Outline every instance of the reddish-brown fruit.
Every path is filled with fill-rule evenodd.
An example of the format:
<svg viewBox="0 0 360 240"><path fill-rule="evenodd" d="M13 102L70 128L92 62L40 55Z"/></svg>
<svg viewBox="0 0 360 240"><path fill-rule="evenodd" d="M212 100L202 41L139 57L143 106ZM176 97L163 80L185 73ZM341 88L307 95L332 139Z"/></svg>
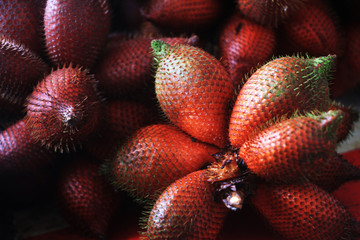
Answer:
<svg viewBox="0 0 360 240"><path fill-rule="evenodd" d="M170 121L192 136L201 141L214 144L220 147L225 147L228 143L227 131L229 114L229 104L234 95L234 87L228 73L222 64L213 56L201 49L196 47L185 45L170 46L162 41L157 40L153 40L152 45L154 52L157 65L155 80L156 95L162 109Z"/></svg>
<svg viewBox="0 0 360 240"><path fill-rule="evenodd" d="M220 34L219 43L219 52L222 60L224 61L232 79L235 85L240 84L244 77L252 68L256 67L260 64L262 64L270 58L275 49L275 34L273 29L263 27L254 22L246 19L238 13L236 12L225 24Z"/></svg>
<svg viewBox="0 0 360 240"><path fill-rule="evenodd" d="M337 155L331 156L327 159L317 159L314 163L313 168L309 176L309 180L313 183L325 190L329 191L329 192L335 189L345 182L351 180L356 179L360 179L360 169L341 157L341 155L335 154Z"/></svg>
<svg viewBox="0 0 360 240"><path fill-rule="evenodd" d="M42 20L42 14L41 9L40 0L0 0L0 33L8 38L13 40L21 44L30 49L38 54L43 51L43 44L41 36Z"/></svg>
<svg viewBox="0 0 360 240"><path fill-rule="evenodd" d="M275 230L288 239L301 240L319 240L326 239L330 240L347 239L352 239L353 235L352 231L355 230L357 224L351 217L345 208L337 199L327 192L312 184L308 183L303 185L282 185L260 184L255 194L250 200Z"/></svg>
<svg viewBox="0 0 360 240"><path fill-rule="evenodd" d="M58 187L58 200L61 211L62 214L73 227L81 232L98 237L104 237L107 233L109 225L120 205L121 196L115 191L104 176L100 176L98 172L98 164L87 158L81 157L77 157L69 164L63 168L59 178Z"/></svg>
<svg viewBox="0 0 360 240"><path fill-rule="evenodd" d="M124 100L114 100L110 101L107 101L102 104L101 117L96 133L90 140L84 144L86 150L100 160L104 160L112 158L116 151L125 140L138 129L152 123L156 123L159 118L154 110L139 102Z"/></svg>
<svg viewBox="0 0 360 240"><path fill-rule="evenodd" d="M118 97L135 93L139 91L144 91L152 85L154 80L152 68L153 68L153 57L150 42L151 44L152 37L141 37L131 38L120 35L113 35L108 39L108 43L106 47L100 64L96 67L95 74L96 78L99 82L99 89L107 96L114 97ZM170 44L180 43L193 45L197 43L197 37L196 36L189 38L161 38Z"/></svg>
<svg viewBox="0 0 360 240"><path fill-rule="evenodd" d="M336 23L332 14L327 5L321 0L310 0L305 6L290 17L283 26L279 29L280 34L279 52L287 54L291 54L300 52L307 53L311 56L319 56L331 54L340 54L340 44L339 42L340 38Z"/></svg>
<svg viewBox="0 0 360 240"><path fill-rule="evenodd" d="M345 159L355 166L359 168L360 168L360 148L355 148L357 149L354 149L350 151L348 151L342 154L342 155L344 158Z"/></svg>
<svg viewBox="0 0 360 240"><path fill-rule="evenodd" d="M27 114L25 118L26 125L35 140L50 148L61 151L75 149L77 145L81 144L94 130L98 122L100 105L96 87L96 80L85 70L71 65L54 71L50 74L38 84L28 99L27 108Z"/></svg>
<svg viewBox="0 0 360 240"><path fill-rule="evenodd" d="M360 190L359 192L360 186L360 180L353 180L347 182L343 184L338 188L334 191L332 193L348 210L352 215L355 218L360 222Z"/></svg>
<svg viewBox="0 0 360 240"><path fill-rule="evenodd" d="M304 3L308 0L255 0L257 1L249 0L237 0L238 7L243 14L249 18L261 24L266 26L275 27L281 22L290 16L299 9L303 7Z"/></svg>
<svg viewBox="0 0 360 240"><path fill-rule="evenodd" d="M4 175L17 173L35 171L49 164L55 157L54 153L50 152L43 148L31 138L29 130L26 129L25 124L23 120L19 121L0 133L0 171L1 175Z"/></svg>
<svg viewBox="0 0 360 240"><path fill-rule="evenodd" d="M331 86L331 92L333 97L337 98L359 86L360 82L360 24L351 24L345 27L345 40L346 38L344 53L343 57L339 59L339 62L335 73L335 77Z"/></svg>
<svg viewBox="0 0 360 240"><path fill-rule="evenodd" d="M207 163L214 161L212 154L217 153L218 149L209 145L198 142L177 128L169 125L158 124L145 127L137 131L118 151L114 159L106 167L110 177L116 186L129 191L135 196L140 198L149 197L153 198L158 191L163 189L176 180L190 173L199 169Z"/></svg>
<svg viewBox="0 0 360 240"><path fill-rule="evenodd" d="M279 117L285 114L292 114L295 110L302 111L310 111L316 109L322 111L327 110L330 104L328 80L329 75L334 63L335 56L329 55L329 56L317 58L285 57L278 58L271 61L259 68L245 83L240 91L235 103L230 120L229 131L229 136L231 144L235 147L240 147L254 130L275 117Z"/></svg>
<svg viewBox="0 0 360 240"><path fill-rule="evenodd" d="M0 107L12 111L18 111L22 109L27 96L29 95L38 81L42 79L44 75L48 72L49 68L44 62L31 51L25 47L2 36L0 36Z"/></svg>
<svg viewBox="0 0 360 240"><path fill-rule="evenodd" d="M244 143L239 151L239 155L245 162L248 167L257 175L269 181L283 182L284 183L298 181L307 181L311 174L317 175L323 165L330 164L325 161L332 155L335 155L336 137L336 131L342 120L342 111L329 111L317 115L296 117L281 121L265 129ZM314 166L319 159L326 160L314 171Z"/></svg>
<svg viewBox="0 0 360 240"><path fill-rule="evenodd" d="M71 63L89 68L93 66L100 52L106 41L107 36L109 32L111 16L108 0L48 0L45 8L44 25L46 44L48 54L53 64L58 66Z"/></svg>
<svg viewBox="0 0 360 240"><path fill-rule="evenodd" d="M349 67L352 71L356 71L357 77L357 82L360 83L360 76L359 78L360 70L360 23L355 23L353 24L349 24L346 28L346 42L344 58L346 58L350 66Z"/></svg>
<svg viewBox="0 0 360 240"><path fill-rule="evenodd" d="M359 120L359 112L355 109L349 106L341 105L343 104L335 102L330 106L329 110L341 110L342 112L342 121L337 131L337 141L338 143L344 141L352 132L354 127L354 123Z"/></svg>
<svg viewBox="0 0 360 240"><path fill-rule="evenodd" d="M147 8L143 11L143 15L149 20L155 23L155 24L173 32L187 32L198 31L206 29L216 21L222 12L222 1L220 0L172 0L153 0L148 3Z"/></svg>
<svg viewBox="0 0 360 240"><path fill-rule="evenodd" d="M160 196L156 202L151 212L148 220L146 236L148 240L157 239L192 239L197 240L201 239L205 240L216 239L221 228L224 219L229 210L221 203L215 202L214 197L215 187L207 181L207 174L206 169L189 174L170 185Z"/></svg>
<svg viewBox="0 0 360 240"><path fill-rule="evenodd" d="M334 191L332 193L335 197L339 199L339 200L358 221L360 222L360 190L359 192L360 186L360 180L352 180L354 181L350 181L343 184L338 188ZM360 149L355 149L344 153L342 156L346 159L352 164L357 167L360 168Z"/></svg>

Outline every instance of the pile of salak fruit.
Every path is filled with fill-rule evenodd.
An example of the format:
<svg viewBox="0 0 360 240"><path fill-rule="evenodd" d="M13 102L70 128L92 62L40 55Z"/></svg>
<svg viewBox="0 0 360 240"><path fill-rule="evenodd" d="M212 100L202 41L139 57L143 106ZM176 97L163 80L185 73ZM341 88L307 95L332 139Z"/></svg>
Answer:
<svg viewBox="0 0 360 240"><path fill-rule="evenodd" d="M36 205L54 204L56 210L68 224L68 228L32 237L27 240L56 239L225 239L286 239L323 240L360 239L360 149L339 155L335 148L350 135L359 116L359 103L345 104L340 99L357 93L360 81L360 3L355 0L332 1L316 0L76 0L0 0L0 211L0 239L23 239L13 227L13 212Z"/></svg>

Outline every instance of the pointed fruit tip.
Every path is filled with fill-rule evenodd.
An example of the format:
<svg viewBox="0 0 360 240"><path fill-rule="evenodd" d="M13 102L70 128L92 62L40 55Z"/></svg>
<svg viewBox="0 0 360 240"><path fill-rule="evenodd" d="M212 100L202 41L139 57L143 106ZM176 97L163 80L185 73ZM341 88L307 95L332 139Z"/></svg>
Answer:
<svg viewBox="0 0 360 240"><path fill-rule="evenodd" d="M321 78L324 78L322 77L328 78L329 75L333 70L335 66L337 56L334 54L330 55L318 57L317 57L310 59L312 60L311 62L313 66L315 71L316 71L318 76Z"/></svg>
<svg viewBox="0 0 360 240"><path fill-rule="evenodd" d="M166 56L168 51L169 47L171 47L170 45L161 40L156 39L151 41L151 48L153 49L153 53L156 59L159 60L163 57Z"/></svg>

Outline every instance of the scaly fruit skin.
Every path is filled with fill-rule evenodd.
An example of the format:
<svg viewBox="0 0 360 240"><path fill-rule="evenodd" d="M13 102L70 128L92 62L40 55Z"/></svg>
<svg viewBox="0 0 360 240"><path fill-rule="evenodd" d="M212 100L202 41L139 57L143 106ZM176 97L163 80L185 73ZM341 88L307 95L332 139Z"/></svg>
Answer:
<svg viewBox="0 0 360 240"><path fill-rule="evenodd" d="M322 111L327 110L330 104L328 81L328 76L334 64L335 55L328 55L330 56L315 58L291 57L290 56L277 58L260 67L245 83L238 95L231 115L229 127L229 136L231 144L235 147L240 147L254 130L275 117L279 117L285 114L289 114L297 110L301 112L316 110Z"/></svg>
<svg viewBox="0 0 360 240"><path fill-rule="evenodd" d="M110 28L110 23L111 17L109 4L107 0L48 0L46 4L44 19L44 25L46 45L48 54L53 64L60 66L71 63L88 68L92 67L97 59L102 48L105 44Z"/></svg>
<svg viewBox="0 0 360 240"><path fill-rule="evenodd" d="M243 14L249 18L263 25L271 27L276 27L279 23L283 21L299 9L303 7L304 3L308 0L255 0L257 1L249 0L237 0L238 7Z"/></svg>
<svg viewBox="0 0 360 240"><path fill-rule="evenodd" d="M39 80L41 80L45 74L49 71L49 67L34 53L24 46L17 43L2 36L0 36L0 107L14 112L19 111L23 108L26 98L31 92Z"/></svg>
<svg viewBox="0 0 360 240"><path fill-rule="evenodd" d="M228 144L227 133L229 106L234 94L234 87L228 73L221 63L214 57L200 48L184 45L171 46L159 40L152 40L152 46L157 64L155 79L156 95L162 109L171 122L192 136L201 141L214 144L220 147L224 147Z"/></svg>
<svg viewBox="0 0 360 240"><path fill-rule="evenodd" d="M311 183L301 185L282 185L262 184L258 185L256 193L251 199L252 204L257 208L275 230L288 239L301 240L320 240L325 239L329 240L348 239L352 239L352 231L356 228L358 223L355 222L345 208L336 198L324 190Z"/></svg>
<svg viewBox="0 0 360 240"><path fill-rule="evenodd" d="M119 35L114 35L108 38L108 42L104 51L101 61L95 70L95 76L99 83L99 90L103 92L107 96L116 98L117 97L126 96L141 91L147 90L152 85L154 80L152 68L153 64L153 57L151 53L151 37L138 37L132 38ZM193 45L197 43L197 37L187 38L179 38L161 38L166 42L174 44L176 43L189 44Z"/></svg>
<svg viewBox="0 0 360 240"><path fill-rule="evenodd" d="M172 32L189 32L198 31L206 29L218 19L222 11L222 0L182 0L178 1L158 0L153 0L148 3L147 10L146 8L143 12L144 17L160 27L170 30Z"/></svg>
<svg viewBox="0 0 360 240"><path fill-rule="evenodd" d="M88 141L84 143L84 147L87 151L100 160L111 159L118 149L119 146L132 134L137 130L152 123L156 123L159 118L152 109L142 103L126 100L112 100L110 101L106 101L101 104L101 112L100 121L96 130L96 134Z"/></svg>
<svg viewBox="0 0 360 240"><path fill-rule="evenodd" d="M207 163L214 161L214 157L210 156L220 150L218 148L202 143L194 141L191 137L174 126L159 124L145 127L136 131L122 147L118 151L115 157L108 165L107 170L111 179L113 180L114 185L130 192L136 197L142 198L147 197L153 198L158 191L162 190L177 179L199 169Z"/></svg>
<svg viewBox="0 0 360 240"><path fill-rule="evenodd" d="M360 196L359 192L360 186L360 180L353 180L344 183L331 193L348 209L348 210L352 215L354 217L360 222Z"/></svg>
<svg viewBox="0 0 360 240"><path fill-rule="evenodd" d="M22 45L38 54L42 52L42 48L43 44L41 37L42 13L40 10L42 9L40 5L42 0L0 0L0 33L10 39L17 42Z"/></svg>
<svg viewBox="0 0 360 240"><path fill-rule="evenodd" d="M225 23L220 33L219 44L219 52L222 60L225 64L236 87L240 82L241 84L244 77L252 68L256 67L260 64L262 64L270 58L275 49L275 34L273 29L267 28L249 20L244 17L237 12Z"/></svg>
<svg viewBox="0 0 360 240"><path fill-rule="evenodd" d="M328 7L322 0L312 0L305 4L305 6L290 17L279 29L280 35L278 38L280 40L278 45L281 53L290 54L301 52L309 54L311 56L321 56L329 54L335 54L340 55L340 40L339 29L337 28L337 24Z"/></svg>
<svg viewBox="0 0 360 240"><path fill-rule="evenodd" d="M10 175L14 175L20 173L35 171L49 164L55 157L54 153L43 148L32 139L30 132L26 129L24 121L20 120L0 133L0 172L2 176L9 174Z"/></svg>
<svg viewBox="0 0 360 240"><path fill-rule="evenodd" d="M337 188L342 184L350 180L356 179L360 179L360 169L349 162L340 155L336 153L336 155L328 157L327 159L317 159L312 170L312 173L308 174L309 176L309 180L313 183L325 190L330 192Z"/></svg>
<svg viewBox="0 0 360 240"><path fill-rule="evenodd" d="M326 166L328 157L335 154L336 138L336 131L342 120L342 111L330 111L315 115L296 117L281 121L263 130L258 134L251 138L243 144L239 151L239 155L245 162L249 169L259 176L266 180L274 182L283 182L283 183L300 181L301 182L307 181L309 174L316 174L321 171L322 165ZM314 172L314 167L319 159L325 160Z"/></svg>
<svg viewBox="0 0 360 240"><path fill-rule="evenodd" d="M98 172L99 165L88 158L80 156L77 156L73 161L66 165L65 165L60 174L59 179L57 193L57 198L61 212L68 222L80 232L100 238L105 237L112 219L115 215L120 205L121 199L120 195L115 191L104 176L100 176Z"/></svg>
<svg viewBox="0 0 360 240"><path fill-rule="evenodd" d="M25 117L25 123L30 132L32 137L47 147L55 150L66 151L74 150L79 145L90 135L97 125L99 116L99 99L96 87L96 82L92 75L86 70L71 65L52 72L37 85L32 94L28 97L27 108L27 114Z"/></svg>
<svg viewBox="0 0 360 240"><path fill-rule="evenodd" d="M214 197L215 186L207 181L207 174L206 170L201 170L189 174L170 185L159 197L151 211L148 221L146 236L148 240L159 239L189 239L204 240L217 239L218 234L222 226L223 221L229 210L221 203L215 202Z"/></svg>

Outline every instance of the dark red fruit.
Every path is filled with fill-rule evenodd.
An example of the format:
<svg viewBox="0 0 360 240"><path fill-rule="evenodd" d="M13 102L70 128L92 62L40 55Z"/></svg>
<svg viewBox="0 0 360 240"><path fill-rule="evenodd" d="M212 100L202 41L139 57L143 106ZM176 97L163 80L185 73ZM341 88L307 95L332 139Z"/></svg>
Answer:
<svg viewBox="0 0 360 240"><path fill-rule="evenodd" d="M339 55L341 53L339 29L329 8L322 0L311 0L306 3L304 7L299 10L285 22L279 30L280 34L279 38L280 40L278 45L281 53L289 54L298 53L300 52L309 54L311 56L321 56L331 54L335 54Z"/></svg>
<svg viewBox="0 0 360 240"><path fill-rule="evenodd" d="M221 32L220 31L219 45L220 57L225 64L235 85L239 84L243 81L244 77L251 69L256 67L260 64L262 64L270 58L275 49L275 34L273 30L262 26L245 18L236 12L225 24Z"/></svg>
<svg viewBox="0 0 360 240"><path fill-rule="evenodd" d="M360 195L359 191L360 187L360 180L353 180L347 182L343 184L338 188L334 191L332 193L348 210L352 215L354 217L360 222Z"/></svg>
<svg viewBox="0 0 360 240"><path fill-rule="evenodd" d="M144 16L149 20L162 27L172 32L187 32L198 31L206 29L217 20L222 12L222 1L218 0L157 0L153 0L148 3L147 9L143 11Z"/></svg>
<svg viewBox="0 0 360 240"><path fill-rule="evenodd" d="M26 172L35 171L49 164L55 158L55 154L43 148L31 138L29 130L25 126L24 120L19 121L0 133L0 171L1 175L14 174Z"/></svg>
<svg viewBox="0 0 360 240"><path fill-rule="evenodd" d="M41 0L0 0L0 35L2 35L9 39L13 40L39 54L42 52L43 44L41 36L42 20L42 11Z"/></svg>
<svg viewBox="0 0 360 240"><path fill-rule="evenodd" d="M48 54L53 64L60 66L71 63L88 68L92 67L97 59L109 33L111 16L108 0L48 0L45 9L44 24L46 44Z"/></svg>
<svg viewBox="0 0 360 240"><path fill-rule="evenodd" d="M112 158L115 153L124 141L137 130L152 123L156 123L158 118L155 111L147 106L138 102L125 100L113 100L102 103L102 107L99 125L96 130L96 134L88 141L84 145L86 150L92 154L100 160L104 160Z"/></svg>
<svg viewBox="0 0 360 240"><path fill-rule="evenodd" d="M263 25L272 27L276 27L279 23L283 21L290 16L299 9L303 7L304 3L308 0L255 0L257 1L251 0L238 0L237 3L240 10L244 15L253 20Z"/></svg>
<svg viewBox="0 0 360 240"><path fill-rule="evenodd" d="M213 56L198 47L183 45L170 46L162 41L154 40L152 44L157 65L155 80L156 95L162 109L171 122L192 136L201 141L214 144L220 147L225 147L228 143L227 131L229 112L229 104L234 95L234 87L228 73L222 64Z"/></svg>
<svg viewBox="0 0 360 240"><path fill-rule="evenodd" d="M26 98L31 92L35 86L44 76L49 70L49 68L43 61L31 51L25 47L17 43L2 36L0 36L0 108L6 109L10 111L20 111L23 107Z"/></svg>
<svg viewBox="0 0 360 240"><path fill-rule="evenodd" d="M134 196L142 198L147 197L154 198L157 192L163 189L176 180L190 173L199 169L208 163L214 161L213 154L219 151L217 148L203 143L198 142L174 126L159 124L145 127L135 132L129 139L117 152L115 157L107 166L107 171L114 184L119 187L130 192Z"/></svg>
<svg viewBox="0 0 360 240"><path fill-rule="evenodd" d="M314 185L309 183L304 185L280 185L262 184L258 186L256 193L250 200L275 230L288 239L300 240L321 240L326 239L330 240L347 239L351 239L356 233L356 228L358 224L352 218L345 208L334 196Z"/></svg>
<svg viewBox="0 0 360 240"><path fill-rule="evenodd" d="M69 164L64 167L60 175L58 186L58 200L61 212L71 225L80 232L97 237L105 237L107 233L108 228L120 205L121 200L120 196L112 187L104 176L100 176L98 172L99 165L91 160L93 159L82 157L77 157Z"/></svg>
<svg viewBox="0 0 360 240"><path fill-rule="evenodd" d="M219 203L214 200L214 193L215 189L213 185L207 181L207 170L201 170L189 174L170 185L160 196L152 209L148 220L146 236L148 240L157 239L208 239L217 239L217 237L228 210L222 203Z"/></svg>
<svg viewBox="0 0 360 240"><path fill-rule="evenodd" d="M74 149L86 139L93 131L98 123L99 113L99 99L97 94L96 83L95 79L85 70L71 65L54 71L38 84L28 99L27 108L27 114L25 118L26 126L35 140L50 148L61 151Z"/></svg>
<svg viewBox="0 0 360 240"><path fill-rule="evenodd" d="M358 122L359 117L359 113L355 108L348 106L343 105L339 103L334 102L330 107L329 109L332 110L341 110L342 112L342 121L337 131L337 142L343 142L351 134L354 129L354 125L357 120Z"/></svg>
<svg viewBox="0 0 360 240"><path fill-rule="evenodd" d="M106 96L113 97L127 96L137 92L146 90L153 85L154 78L153 75L153 57L150 42L151 44L152 37L138 37L132 38L121 35L114 35L109 38L100 64L95 68L95 76L99 83L99 88ZM195 45L198 39L195 36L191 38L160 38L170 44L186 44Z"/></svg>
<svg viewBox="0 0 360 240"><path fill-rule="evenodd" d="M323 189L328 191L332 191L347 181L355 179L360 179L360 168L355 166L346 160L341 157L342 156L337 154L334 156L330 156L329 158L325 159L320 158L315 161L314 162L313 168L309 174L309 180L315 184Z"/></svg>

